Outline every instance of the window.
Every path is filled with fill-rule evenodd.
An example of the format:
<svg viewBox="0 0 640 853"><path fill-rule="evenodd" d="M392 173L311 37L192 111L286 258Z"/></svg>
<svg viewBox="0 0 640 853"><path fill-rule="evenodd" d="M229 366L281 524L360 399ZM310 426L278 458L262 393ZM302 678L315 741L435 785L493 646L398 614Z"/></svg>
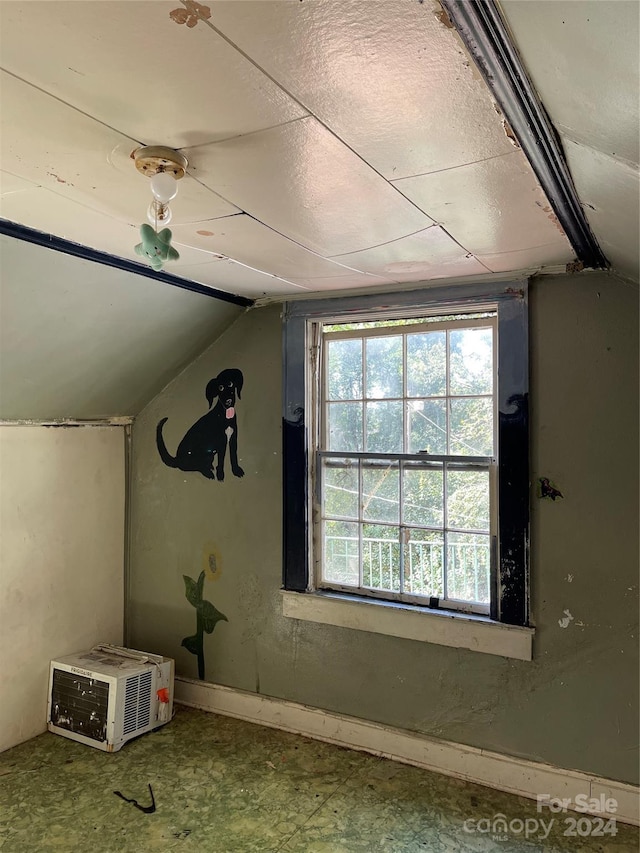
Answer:
<svg viewBox="0 0 640 853"><path fill-rule="evenodd" d="M284 408L284 587L299 592L316 591L406 604L488 616L494 620L522 626L528 624L527 312L525 288L461 286L386 296L384 302L374 296L293 302L286 305L284 329L285 379Z"/></svg>
<svg viewBox="0 0 640 853"><path fill-rule="evenodd" d="M320 350L316 426L312 428L314 457L312 490L315 496L313 550L316 587L481 613L490 612L491 538L495 536L495 501L491 499L496 468L494 452L494 313L367 323L317 324L316 345Z"/></svg>

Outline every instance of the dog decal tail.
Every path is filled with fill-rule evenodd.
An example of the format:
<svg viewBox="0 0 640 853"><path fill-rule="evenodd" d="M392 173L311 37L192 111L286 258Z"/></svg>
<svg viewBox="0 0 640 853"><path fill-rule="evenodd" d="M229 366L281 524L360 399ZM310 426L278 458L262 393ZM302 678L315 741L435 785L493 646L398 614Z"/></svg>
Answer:
<svg viewBox="0 0 640 853"><path fill-rule="evenodd" d="M165 417L158 422L156 436L157 445L160 456L165 465L174 468L178 467L178 463L176 458L171 456L168 451L164 442L162 434L162 429L168 418Z"/></svg>

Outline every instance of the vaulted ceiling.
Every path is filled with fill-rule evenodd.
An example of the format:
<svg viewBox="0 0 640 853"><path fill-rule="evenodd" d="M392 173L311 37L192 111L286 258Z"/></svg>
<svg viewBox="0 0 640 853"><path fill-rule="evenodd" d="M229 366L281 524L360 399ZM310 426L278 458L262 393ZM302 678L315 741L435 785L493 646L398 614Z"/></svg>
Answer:
<svg viewBox="0 0 640 853"><path fill-rule="evenodd" d="M197 4L190 0L87 2L0 2L1 120L1 217L121 257L139 261L133 250L151 197L148 180L137 172L130 154L142 144L163 144L182 150L190 161L175 202L171 226L180 257L167 271L233 293L254 297L366 288L552 267L573 261L575 254L517 141L442 7L434 0L258 0ZM562 42L544 42L546 3L506 3L527 62L542 63L539 79L549 88L549 106L563 116L574 85L544 72ZM539 38L528 36L527 8L537 7ZM621 254L634 254L627 235ZM590 212L596 237L601 222ZM581 175L579 155L569 157ZM623 83L631 91L633 95L633 74ZM571 63L561 70L571 79Z"/></svg>
<svg viewBox="0 0 640 853"><path fill-rule="evenodd" d="M639 277L640 191L640 3L636 0L578 0L554 0L550 2L521 2L517 0L502 0L501 7L512 37L543 104L553 120L587 219L602 249L615 270L637 281Z"/></svg>

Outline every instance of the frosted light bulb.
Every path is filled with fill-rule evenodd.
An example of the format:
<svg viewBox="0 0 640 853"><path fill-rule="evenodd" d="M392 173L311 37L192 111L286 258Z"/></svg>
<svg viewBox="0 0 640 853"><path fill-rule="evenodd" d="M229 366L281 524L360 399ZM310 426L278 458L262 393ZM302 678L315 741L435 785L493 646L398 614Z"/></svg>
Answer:
<svg viewBox="0 0 640 853"><path fill-rule="evenodd" d="M158 228L167 226L171 220L172 216L172 212L168 205L153 200L150 205L147 212L147 217L148 221L154 228Z"/></svg>
<svg viewBox="0 0 640 853"><path fill-rule="evenodd" d="M154 198L161 203L165 204L175 198L178 192L177 181L171 173L167 172L157 172L151 179L151 188Z"/></svg>

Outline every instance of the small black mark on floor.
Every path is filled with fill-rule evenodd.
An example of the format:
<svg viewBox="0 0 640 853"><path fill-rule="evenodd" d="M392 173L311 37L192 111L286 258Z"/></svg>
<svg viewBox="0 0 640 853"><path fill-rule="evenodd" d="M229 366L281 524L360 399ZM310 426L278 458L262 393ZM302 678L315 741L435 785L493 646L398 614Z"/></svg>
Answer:
<svg viewBox="0 0 640 853"><path fill-rule="evenodd" d="M140 806L136 800L125 797L120 791L114 791L113 793L128 803L132 803L135 807L144 813L151 814L156 811L156 807L155 800L151 784L148 785L151 801L151 805L146 807Z"/></svg>

